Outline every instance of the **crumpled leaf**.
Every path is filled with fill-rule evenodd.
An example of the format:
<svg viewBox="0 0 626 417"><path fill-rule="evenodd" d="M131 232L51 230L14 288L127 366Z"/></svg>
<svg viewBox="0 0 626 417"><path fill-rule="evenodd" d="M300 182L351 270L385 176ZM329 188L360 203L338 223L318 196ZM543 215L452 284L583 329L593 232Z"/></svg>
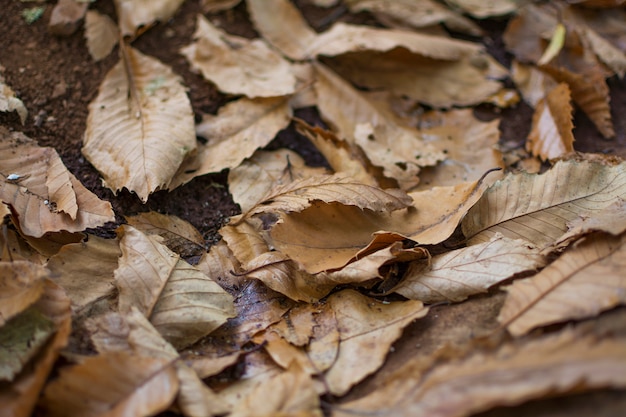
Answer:
<svg viewBox="0 0 626 417"><path fill-rule="evenodd" d="M323 376L331 393L335 395L343 395L355 384L371 373L378 369L383 362L391 345L401 334L403 328L414 320L425 316L428 311L421 302L415 301L392 302L387 305L362 295L353 290L344 290L330 296L327 302L329 306L335 313L340 336L340 340L338 356L332 366Z"/></svg>
<svg viewBox="0 0 626 417"><path fill-rule="evenodd" d="M275 97L287 95L294 93L296 80L291 70L289 63L276 52L271 49L260 39L250 40L237 36L227 34L214 26L200 14L197 21L197 28L194 36L195 42L180 50L195 70L199 70L206 79L212 81L222 92L239 95L244 95L250 98L265 97Z"/></svg>
<svg viewBox="0 0 626 417"><path fill-rule="evenodd" d="M473 295L486 292L491 287L517 273L542 267L547 262L537 249L524 240L513 240L496 235L491 241L448 252L433 257L429 262L415 261L410 264L402 282L391 290L400 294L410 299L419 300L426 303L434 303L442 301L460 302Z"/></svg>
<svg viewBox="0 0 626 417"><path fill-rule="evenodd" d="M44 290L44 278L49 277L50 271L39 265L25 261L13 261L11 262L0 262L0 326L3 326L10 319L26 309L40 298Z"/></svg>
<svg viewBox="0 0 626 417"><path fill-rule="evenodd" d="M182 257L188 257L197 254L203 250L205 245L204 238L196 228L184 220L174 215L165 215L152 211L125 218L128 224L148 235L159 235L164 239L163 242L170 249Z"/></svg>
<svg viewBox="0 0 626 417"><path fill-rule="evenodd" d="M109 17L94 10L90 10L86 12L85 21L85 35L89 52L94 61L99 61L107 57L111 52L119 40L119 35L117 26Z"/></svg>
<svg viewBox="0 0 626 417"><path fill-rule="evenodd" d="M541 248L546 248L558 240L567 230L567 222L581 216L590 216L597 212L626 197L626 164L611 165L582 161L558 161L552 168L543 175L525 174L510 174L489 188L469 211L462 222L463 233L471 243L488 241L497 233L514 239L523 238Z"/></svg>
<svg viewBox="0 0 626 417"><path fill-rule="evenodd" d="M570 103L570 96L567 84L561 83L547 94L545 98L538 103L533 116L533 123L526 147L534 156L538 156L543 160L551 160L557 158L574 151L573 142L574 142L572 116L573 118L573 109Z"/></svg>
<svg viewBox="0 0 626 417"><path fill-rule="evenodd" d="M504 345L494 353L477 352L467 358L439 366L426 375L424 379L408 378L389 384L382 389L360 399L342 404L341 409L334 411L333 415L341 417L352 416L356 413L365 412L396 416L465 417L499 406L509 406L545 396L578 391L582 388L591 389L605 387L626 387L626 342L623 337L600 340L592 336L580 336L570 329L562 333L532 341L519 346Z"/></svg>
<svg viewBox="0 0 626 417"><path fill-rule="evenodd" d="M35 141L18 132L11 132L0 126L0 161L2 168L0 183L0 199L11 205L19 218L20 227L24 234L35 237L42 237L45 233L62 231L75 232L97 227L115 219L110 203L101 200L88 190L66 169L56 151L52 148L38 146Z"/></svg>
<svg viewBox="0 0 626 417"><path fill-rule="evenodd" d="M106 186L116 192L124 187L136 193L144 203L150 194L156 190L167 187L186 155L196 147L193 112L180 77L173 72L170 67L128 46L122 45L122 59L104 78L97 97L91 102L82 152L103 176Z"/></svg>
<svg viewBox="0 0 626 417"><path fill-rule="evenodd" d="M172 182L170 189L182 184L186 183L195 177L213 172L218 172L226 168L235 168L247 158L252 156L257 149L265 146L274 138L277 133L288 125L291 115L291 110L285 97L251 99L243 98L227 104L220 109L218 115L205 115L202 122L197 126L197 134L208 139L207 144L199 146L197 152L184 161Z"/></svg>
<svg viewBox="0 0 626 417"><path fill-rule="evenodd" d="M127 352L112 352L85 359L82 363L61 370L59 377L48 385L44 393L42 405L48 416L97 416L105 414L143 416L153 415L166 409L172 402L179 388L179 383L171 360L138 356Z"/></svg>
<svg viewBox="0 0 626 417"><path fill-rule="evenodd" d="M626 302L626 280L623 271L626 266L626 235L612 237L602 234L597 234L574 246L535 276L514 282L512 286L507 287L508 297L497 319L515 336L523 335L533 328L563 321L591 317L601 312Z"/></svg>
<svg viewBox="0 0 626 417"><path fill-rule="evenodd" d="M185 0L115 0L116 9L120 30L123 36L137 36L138 30L141 26L150 27L157 21L164 22L173 16Z"/></svg>
<svg viewBox="0 0 626 417"><path fill-rule="evenodd" d="M20 118L22 125L24 124L28 115L28 111L23 103L20 99L16 97L15 93L5 82L4 78L1 74L5 67L0 66L0 112L9 112L16 111Z"/></svg>

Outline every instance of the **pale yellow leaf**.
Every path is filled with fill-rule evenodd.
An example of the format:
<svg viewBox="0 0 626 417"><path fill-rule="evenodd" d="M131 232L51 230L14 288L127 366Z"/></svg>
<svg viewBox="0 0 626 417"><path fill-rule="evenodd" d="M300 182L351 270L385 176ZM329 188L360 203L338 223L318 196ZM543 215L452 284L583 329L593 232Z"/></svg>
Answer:
<svg viewBox="0 0 626 417"><path fill-rule="evenodd" d="M6 203L11 205L17 213L21 230L28 236L39 237L48 232L57 232L61 231L76 232L100 226L115 219L110 203L101 200L82 185L65 167L61 159L53 148L39 147L36 142L18 132L10 132L0 126L0 160L2 167L0 182L0 198Z"/></svg>
<svg viewBox="0 0 626 417"><path fill-rule="evenodd" d="M26 119L28 115L28 111L23 103L20 99L16 97L15 93L7 84L6 86L5 80L1 73L4 69L0 64L0 112L9 112L16 111L20 118L22 125L24 124Z"/></svg>
<svg viewBox="0 0 626 417"><path fill-rule="evenodd" d="M252 156L257 149L265 146L275 137L277 133L289 124L291 113L287 100L284 96L275 98L240 99L223 106L217 115L205 115L202 122L196 128L197 134L209 140L205 145L201 145L197 151L184 161L172 182L170 189L188 182L194 177L220 171L226 168L235 168L247 158Z"/></svg>
<svg viewBox="0 0 626 417"><path fill-rule="evenodd" d="M557 162L550 170L543 174L510 174L490 187L470 210L462 223L463 234L473 242L488 241L496 232L513 239L523 238L543 249L553 244L567 231L567 222L582 216L591 216L626 197L626 163L615 165L608 165L592 162L571 160Z"/></svg>
<svg viewBox="0 0 626 417"><path fill-rule="evenodd" d="M372 413L405 417L465 417L500 406L513 406L530 400L587 389L610 387L621 388L626 386L626 341L622 338L610 338L599 340L592 336L581 337L571 330L567 330L563 333L529 342L520 346L505 345L492 353L477 352L463 360L458 360L435 368L422 379L414 377L406 378L360 399L342 404L341 410L332 414L338 417L347 417L362 413ZM407 395L395 395L399 392Z"/></svg>
<svg viewBox="0 0 626 417"><path fill-rule="evenodd" d="M547 94L546 97L538 102L533 117L533 123L526 146L528 151L544 160L549 160L557 158L574 151L573 142L574 142L572 116L573 118L573 109L570 103L570 92L567 84L561 83Z"/></svg>
<svg viewBox="0 0 626 417"><path fill-rule="evenodd" d="M163 243L182 257L187 257L203 252L205 243L204 239L198 230L188 222L174 215L166 215L153 211L132 216L126 217L127 223L148 235L158 235L164 238Z"/></svg>
<svg viewBox="0 0 626 417"><path fill-rule="evenodd" d="M195 42L180 51L197 71L198 69L206 79L212 81L220 91L231 94L244 95L250 98L263 97L275 97L288 95L294 92L296 81L288 62L259 39L252 40L228 34L215 27L204 16L198 15L197 29L194 35Z"/></svg>
<svg viewBox="0 0 626 417"><path fill-rule="evenodd" d="M105 239L90 235L87 242L67 244L61 248L59 252L50 258L46 265L54 275L54 281L64 289L71 300L73 309L79 311L94 302L115 293L114 272L118 266L118 259L121 254L119 241L114 239Z"/></svg>
<svg viewBox="0 0 626 417"><path fill-rule="evenodd" d="M533 328L562 321L592 317L617 305L626 303L626 278L623 272L626 267L626 234L619 237L597 234L574 246L538 274L530 278L517 281L511 286L507 288L508 296L498 319L513 335L518 336L526 333Z"/></svg>
<svg viewBox="0 0 626 417"><path fill-rule="evenodd" d="M105 77L100 87L99 94L89 105L89 113L82 152L103 176L107 187L116 192L124 187L135 193L145 202L151 192L167 187L186 155L196 147L193 112L180 77L174 73L170 67L151 57L144 55L131 47L122 45L122 58Z"/></svg>
<svg viewBox="0 0 626 417"><path fill-rule="evenodd" d="M89 52L94 61L99 61L107 57L111 52L119 40L119 32L117 26L109 17L94 10L90 10L86 12L85 21L85 35Z"/></svg>
<svg viewBox="0 0 626 417"><path fill-rule="evenodd" d="M382 365L392 343L401 335L403 328L414 320L425 316L428 311L421 302L413 301L402 301L385 304L364 296L353 290L344 290L329 296L328 302L335 313L340 336L340 342L338 355L332 366L324 375L326 382L331 393L335 395L343 395L355 384L371 373L375 371Z"/></svg>
<svg viewBox="0 0 626 417"><path fill-rule="evenodd" d="M457 7L476 18L480 19L508 14L514 12L519 7L517 1L513 0L492 0L488 1L474 0L447 0L446 2L452 6Z"/></svg>
<svg viewBox="0 0 626 417"><path fill-rule="evenodd" d="M60 376L46 387L42 403L47 415L54 416L78 416L82 417L108 415L150 416L165 410L173 401L179 387L179 383L171 360L145 357L125 352L112 352L85 359L82 363L60 371Z"/></svg>
<svg viewBox="0 0 626 417"><path fill-rule="evenodd" d="M326 173L327 169L308 167L300 155L287 149L281 149L274 151L257 151L248 159L235 168L229 171L228 180L228 186L234 202L239 205L243 213L247 212L267 195L273 187L292 182L293 180Z"/></svg>
<svg viewBox="0 0 626 417"><path fill-rule="evenodd" d="M44 291L44 279L50 275L50 271L39 265L25 261L14 261L12 262L0 262L0 326L3 326L7 321L27 308L38 300Z"/></svg>
<svg viewBox="0 0 626 417"><path fill-rule="evenodd" d="M158 21L165 22L174 15L184 0L115 0L115 4L119 23L120 30L123 36L136 36L139 29L144 26L149 27Z"/></svg>
<svg viewBox="0 0 626 417"><path fill-rule="evenodd" d="M288 0L247 0L246 2L250 18L257 30L267 42L287 57L296 60L301 60L309 58L308 49L312 43L317 38L317 34L309 26L297 8Z"/></svg>
<svg viewBox="0 0 626 417"><path fill-rule="evenodd" d="M460 302L473 295L486 292L492 286L518 273L539 268L545 265L546 261L537 249L524 240L513 240L496 235L491 241L448 252L440 255L434 256L430 262L416 261L410 264L402 282L391 290L408 298L428 303L447 301Z"/></svg>

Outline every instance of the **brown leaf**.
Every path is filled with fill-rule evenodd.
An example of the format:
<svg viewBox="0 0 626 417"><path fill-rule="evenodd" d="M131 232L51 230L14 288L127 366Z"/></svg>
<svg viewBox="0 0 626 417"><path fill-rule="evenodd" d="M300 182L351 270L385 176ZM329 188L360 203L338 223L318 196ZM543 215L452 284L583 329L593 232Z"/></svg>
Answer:
<svg viewBox="0 0 626 417"><path fill-rule="evenodd" d="M50 271L41 266L27 261L15 261L11 262L0 262L0 326L3 326L10 319L26 309L38 300L44 291L45 283L44 278L49 277Z"/></svg>
<svg viewBox="0 0 626 417"><path fill-rule="evenodd" d="M16 97L15 93L7 84L6 86L5 80L1 73L2 69L0 67L0 112L9 112L16 111L20 118L22 125L24 124L26 119L28 115L28 111L23 103L20 99Z"/></svg>
<svg viewBox="0 0 626 417"><path fill-rule="evenodd" d="M212 81L222 92L238 95L242 94L250 98L284 96L294 93L296 81L288 62L259 39L251 40L241 37L227 34L213 25L202 15L198 15L197 28L194 35L195 42L180 50L195 70L199 70L206 79Z"/></svg>
<svg viewBox="0 0 626 417"><path fill-rule="evenodd" d="M40 147L35 142L19 132L10 132L4 128L0 128L0 158L3 169L0 185L0 198L12 206L18 216L21 229L27 236L40 237L47 232L57 232L63 230L74 232L103 225L106 221L114 221L114 215L110 203L101 200L84 187L64 166L54 148Z"/></svg>
<svg viewBox="0 0 626 417"><path fill-rule="evenodd" d="M508 294L505 304L500 312L499 321L515 336L523 335L533 328L557 322L594 316L601 312L626 302L626 279L622 271L626 265L626 235L612 237L602 234L598 234L589 238L565 252L561 257L533 277L517 281L511 286L507 288Z"/></svg>
<svg viewBox="0 0 626 417"><path fill-rule="evenodd" d="M165 215L152 211L132 216L126 217L128 224L148 235L159 235L164 239L163 243L182 257L188 257L197 254L203 250L205 244L204 239L198 230L188 222L174 215Z"/></svg>
<svg viewBox="0 0 626 417"><path fill-rule="evenodd" d="M459 8L476 18L481 19L490 17L506 15L515 11L518 7L518 3L513 0L500 0L485 2L474 0L450 0L449 2L450 6Z"/></svg>
<svg viewBox="0 0 626 417"><path fill-rule="evenodd" d="M187 154L196 148L193 111L180 77L174 73L170 67L153 58L143 54L129 46L121 45L122 58L105 77L100 86L98 96L90 103L87 124L82 152L103 176L107 187L116 192L125 187L139 196L144 203L150 194L159 189L166 188Z"/></svg>
<svg viewBox="0 0 626 417"><path fill-rule="evenodd" d="M607 207L596 212L594 216L580 216L567 223L568 230L559 240L555 246L561 246L592 232L599 231L615 235L619 235L626 231L626 201L620 199Z"/></svg>
<svg viewBox="0 0 626 417"><path fill-rule="evenodd" d="M81 364L60 370L60 377L47 386L41 403L49 416L97 416L106 414L117 415L150 416L165 410L172 402L179 388L178 380L170 359L144 357L124 352L114 352L87 358Z"/></svg>
<svg viewBox="0 0 626 417"><path fill-rule="evenodd" d="M99 61L107 57L111 52L119 40L119 31L116 25L109 17L94 10L90 10L86 12L85 21L85 35L89 52L94 61Z"/></svg>
<svg viewBox="0 0 626 417"><path fill-rule="evenodd" d="M561 83L548 93L546 97L538 102L533 117L533 123L526 147L529 152L545 161L557 158L574 151L573 142L574 142L572 116L573 118L573 109L570 103L570 96L567 84Z"/></svg>
<svg viewBox="0 0 626 417"><path fill-rule="evenodd" d="M140 28L145 26L149 27L158 21L165 22L175 14L184 0L115 0L116 11L118 17L120 30L123 36L135 36Z"/></svg>
<svg viewBox="0 0 626 417"><path fill-rule="evenodd" d="M72 0L59 0L52 11L49 22L48 27L49 32L58 36L70 36L78 29L83 18L87 10L88 4L83 3Z"/></svg>

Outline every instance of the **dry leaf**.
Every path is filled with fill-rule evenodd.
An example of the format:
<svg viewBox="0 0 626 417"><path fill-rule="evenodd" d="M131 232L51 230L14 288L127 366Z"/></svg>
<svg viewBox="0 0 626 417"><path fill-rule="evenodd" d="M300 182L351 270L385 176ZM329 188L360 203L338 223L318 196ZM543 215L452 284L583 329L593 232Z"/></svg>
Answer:
<svg viewBox="0 0 626 417"><path fill-rule="evenodd" d="M179 217L172 215L166 215L152 211L145 213L141 213L135 216L130 216L126 218L128 224L148 235L159 235L164 239L163 243L182 257L187 257L195 255L203 251L205 243L203 237L197 229L189 223Z"/></svg>
<svg viewBox="0 0 626 417"><path fill-rule="evenodd" d="M352 290L344 290L330 296L327 302L335 313L340 336L340 342L338 356L330 369L323 375L330 391L334 395L343 395L355 384L371 373L378 369L383 362L391 345L401 334L403 328L414 320L425 316L429 310L418 301L394 302L386 304L361 295L357 292Z"/></svg>
<svg viewBox="0 0 626 417"><path fill-rule="evenodd" d="M118 240L100 238L96 236L89 236L89 240L85 242L68 244L62 247L59 252L50 258L46 265L54 275L54 281L64 289L71 300L73 309L79 311L96 301L114 294L115 290L114 281L114 272L118 266L118 259L121 254Z"/></svg>
<svg viewBox="0 0 626 417"><path fill-rule="evenodd" d="M580 216L590 216L626 197L626 163L613 166L583 161L559 161L543 175L525 174L510 174L489 188L469 211L462 223L463 234L472 242L482 242L490 240L497 232L514 239L523 238L541 248L546 248L561 238L567 230L567 222L575 219Z"/></svg>
<svg viewBox="0 0 626 417"><path fill-rule="evenodd" d="M107 414L116 415L150 416L165 410L172 402L180 386L171 360L145 357L125 352L112 352L85 359L82 363L60 371L60 376L46 387L42 403L47 415L54 416L98 416Z"/></svg>
<svg viewBox="0 0 626 417"><path fill-rule="evenodd" d="M2 164L2 176L0 180L0 198L6 203L11 205L19 218L19 224L24 234L38 238L49 232L57 232L63 230L70 232L76 232L97 227L115 219L110 203L101 200L84 187L65 167L61 159L53 148L39 147L36 142L17 132L10 132L4 128L0 128L0 160Z"/></svg>
<svg viewBox="0 0 626 417"><path fill-rule="evenodd" d="M523 64L515 59L512 64L512 78L516 86L521 93L524 99L530 106L535 107L545 97L547 93L555 88L559 84L554 79L542 71L532 66Z"/></svg>
<svg viewBox="0 0 626 417"><path fill-rule="evenodd" d="M291 71L290 64L276 52L271 49L260 39L250 40L237 36L229 35L215 27L200 14L197 21L197 28L194 36L195 42L181 50L194 69L200 71L205 78L211 81L223 92L238 95L242 94L250 98L284 96L294 93L296 80Z"/></svg>
<svg viewBox="0 0 626 417"><path fill-rule="evenodd" d="M242 1L240 0L202 0L200 2L203 12L207 14L219 12L225 10L232 9Z"/></svg>
<svg viewBox="0 0 626 417"><path fill-rule="evenodd" d="M39 265L25 261L14 261L12 262L0 262L0 326L3 326L10 319L26 309L40 298L44 290L44 279L50 275L50 271Z"/></svg>
<svg viewBox="0 0 626 417"><path fill-rule="evenodd" d="M136 36L140 28L144 26L149 27L158 21L165 22L174 15L184 0L115 0L115 5L119 23L120 30L123 36Z"/></svg>
<svg viewBox="0 0 626 417"><path fill-rule="evenodd" d="M561 246L568 243L572 240L577 239L584 235L588 234L594 231L601 231L615 235L619 235L626 231L626 201L620 199L602 210L596 212L594 216L580 216L567 223L568 231L559 240L555 246Z"/></svg>
<svg viewBox="0 0 626 417"><path fill-rule="evenodd" d="M517 281L511 286L507 288L508 296L498 319L513 335L518 336L526 333L533 328L557 322L594 316L617 305L626 303L626 279L623 273L626 263L626 234L619 237L612 237L602 234L598 234L589 238L565 252L561 257L533 277Z"/></svg>
<svg viewBox="0 0 626 417"><path fill-rule="evenodd" d="M510 406L534 399L586 389L609 387L620 388L626 386L626 341L622 338L598 340L594 337L578 337L574 331L568 330L563 333L533 341L517 347L505 345L493 354L478 352L464 360L442 365L434 369L421 380L412 376L391 384L379 391L357 400L342 404L341 409L334 412L334 416L346 417L365 412L396 416L465 417L499 406Z"/></svg>
<svg viewBox="0 0 626 417"><path fill-rule="evenodd" d="M408 298L428 303L447 301L460 302L473 295L486 292L489 288L510 277L517 273L542 267L547 262L537 249L524 240L513 240L496 235L491 241L448 252L440 255L434 256L430 262L416 261L410 264L402 282L391 290Z"/></svg>
<svg viewBox="0 0 626 417"><path fill-rule="evenodd" d="M508 14L514 12L518 7L518 3L514 0L497 0L485 2L478 0L447 0L446 2L453 7L459 8L476 18L480 19Z"/></svg>
<svg viewBox="0 0 626 417"><path fill-rule="evenodd" d="M561 83L547 94L545 98L539 101L536 107L533 117L533 123L526 147L528 151L544 160L551 160L557 158L574 151L573 145L574 139L572 131L574 127L572 121L573 113L573 109L570 103L570 92L567 84Z"/></svg>
<svg viewBox="0 0 626 417"><path fill-rule="evenodd" d="M170 189L189 181L194 177L220 171L226 168L235 168L245 159L253 155L256 150L265 146L275 137L277 133L288 125L291 115L291 111L285 97L274 98L242 99L229 103L220 109L218 115L205 115L202 122L197 126L197 135L207 138L208 144L199 146L197 152L184 161L172 183Z"/></svg>
<svg viewBox="0 0 626 417"><path fill-rule="evenodd" d="M89 113L82 152L103 176L107 187L116 192L125 187L134 192L145 202L149 194L161 188L166 188L186 155L196 147L193 112L180 77L173 72L170 67L128 46L122 45L122 59L104 78L97 97L89 104Z"/></svg>
<svg viewBox="0 0 626 417"><path fill-rule="evenodd" d="M70 36L78 29L88 7L87 3L74 0L59 0L52 11L48 25L48 31L53 34L59 36Z"/></svg>
<svg viewBox="0 0 626 417"><path fill-rule="evenodd" d="M4 69L4 67L0 66L0 112L9 112L16 111L20 118L22 125L24 124L28 115L28 111L23 103L20 99L16 97L15 93L9 86L5 84L5 80L1 73Z"/></svg>
<svg viewBox="0 0 626 417"><path fill-rule="evenodd" d="M99 61L107 57L111 52L119 40L119 33L116 25L109 17L94 10L90 10L86 12L85 21L85 35L89 52L94 61Z"/></svg>

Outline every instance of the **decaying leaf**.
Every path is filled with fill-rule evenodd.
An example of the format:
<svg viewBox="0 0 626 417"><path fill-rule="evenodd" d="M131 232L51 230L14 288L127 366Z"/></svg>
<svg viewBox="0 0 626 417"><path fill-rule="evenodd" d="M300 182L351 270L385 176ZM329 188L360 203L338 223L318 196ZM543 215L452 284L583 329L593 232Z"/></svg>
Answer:
<svg viewBox="0 0 626 417"><path fill-rule="evenodd" d="M555 246L560 246L568 242L579 238L594 231L600 231L615 235L619 235L626 231L626 201L619 199L614 203L595 213L595 216L580 216L567 223L568 230L559 240Z"/></svg>
<svg viewBox="0 0 626 417"><path fill-rule="evenodd" d="M197 28L194 36L195 42L181 50L193 67L201 72L205 78L211 81L223 92L233 94L242 94L250 98L265 97L276 97L290 94L295 91L295 78L290 69L290 64L277 53L271 49L260 39L252 40L232 35L228 35L214 26L200 14L197 21Z"/></svg>
<svg viewBox="0 0 626 417"><path fill-rule="evenodd" d="M2 168L0 183L0 198L6 203L11 205L18 217L21 229L27 236L40 237L46 233L62 231L77 232L92 227L97 227L115 219L110 203L101 200L88 190L66 169L56 151L52 148L38 146L35 141L18 132L11 132L0 126L0 161Z"/></svg>
<svg viewBox="0 0 626 417"><path fill-rule="evenodd" d="M489 188L469 211L462 223L463 232L470 242L488 241L497 233L516 239L522 238L542 248L546 248L558 240L567 230L567 222L575 219L580 216L590 216L626 197L626 164L611 165L582 161L560 161L544 174L510 174Z"/></svg>
<svg viewBox="0 0 626 417"><path fill-rule="evenodd" d="M170 189L187 182L197 176L220 171L227 168L235 168L245 159L253 155L257 149L265 146L274 138L277 133L288 125L291 115L291 110L285 97L263 98L251 99L243 98L228 104L221 108L218 115L206 115L196 129L199 136L205 137L208 141L205 145L199 146L197 152L184 161L172 183Z"/></svg>
<svg viewBox="0 0 626 417"><path fill-rule="evenodd" d="M4 68L0 64L0 112L9 112L16 111L20 118L22 125L24 124L28 115L28 111L23 103L20 99L16 97L15 93L5 82L4 78L1 74Z"/></svg>
<svg viewBox="0 0 626 417"><path fill-rule="evenodd" d="M87 42L87 46L90 54L95 61L100 61L109 55L119 40L119 36L118 29L114 22L107 16L93 10L89 10L86 14L85 19L85 35Z"/></svg>
<svg viewBox="0 0 626 417"><path fill-rule="evenodd" d="M23 311L39 299L44 289L44 278L48 277L50 272L40 265L25 261L14 261L12 262L0 262L0 326L4 325L6 321Z"/></svg>
<svg viewBox="0 0 626 417"><path fill-rule="evenodd" d="M507 288L508 296L498 319L513 335L519 336L536 327L563 321L593 316L616 305L626 303L626 279L623 273L626 262L626 235L614 237L598 233L570 249L554 262L533 277L517 281L511 286Z"/></svg>
<svg viewBox="0 0 626 417"><path fill-rule="evenodd" d="M136 36L141 27L149 27L158 21L164 22L174 15L184 0L115 0L115 4L118 17L120 30L123 36Z"/></svg>
<svg viewBox="0 0 626 417"><path fill-rule="evenodd" d="M154 58L144 55L134 48L122 45L122 59L106 76L101 84L98 96L91 102L82 152L103 176L106 186L117 192L124 187L136 193L145 203L150 193L162 188L167 188L185 156L196 147L193 112L180 78L170 68Z"/></svg>

